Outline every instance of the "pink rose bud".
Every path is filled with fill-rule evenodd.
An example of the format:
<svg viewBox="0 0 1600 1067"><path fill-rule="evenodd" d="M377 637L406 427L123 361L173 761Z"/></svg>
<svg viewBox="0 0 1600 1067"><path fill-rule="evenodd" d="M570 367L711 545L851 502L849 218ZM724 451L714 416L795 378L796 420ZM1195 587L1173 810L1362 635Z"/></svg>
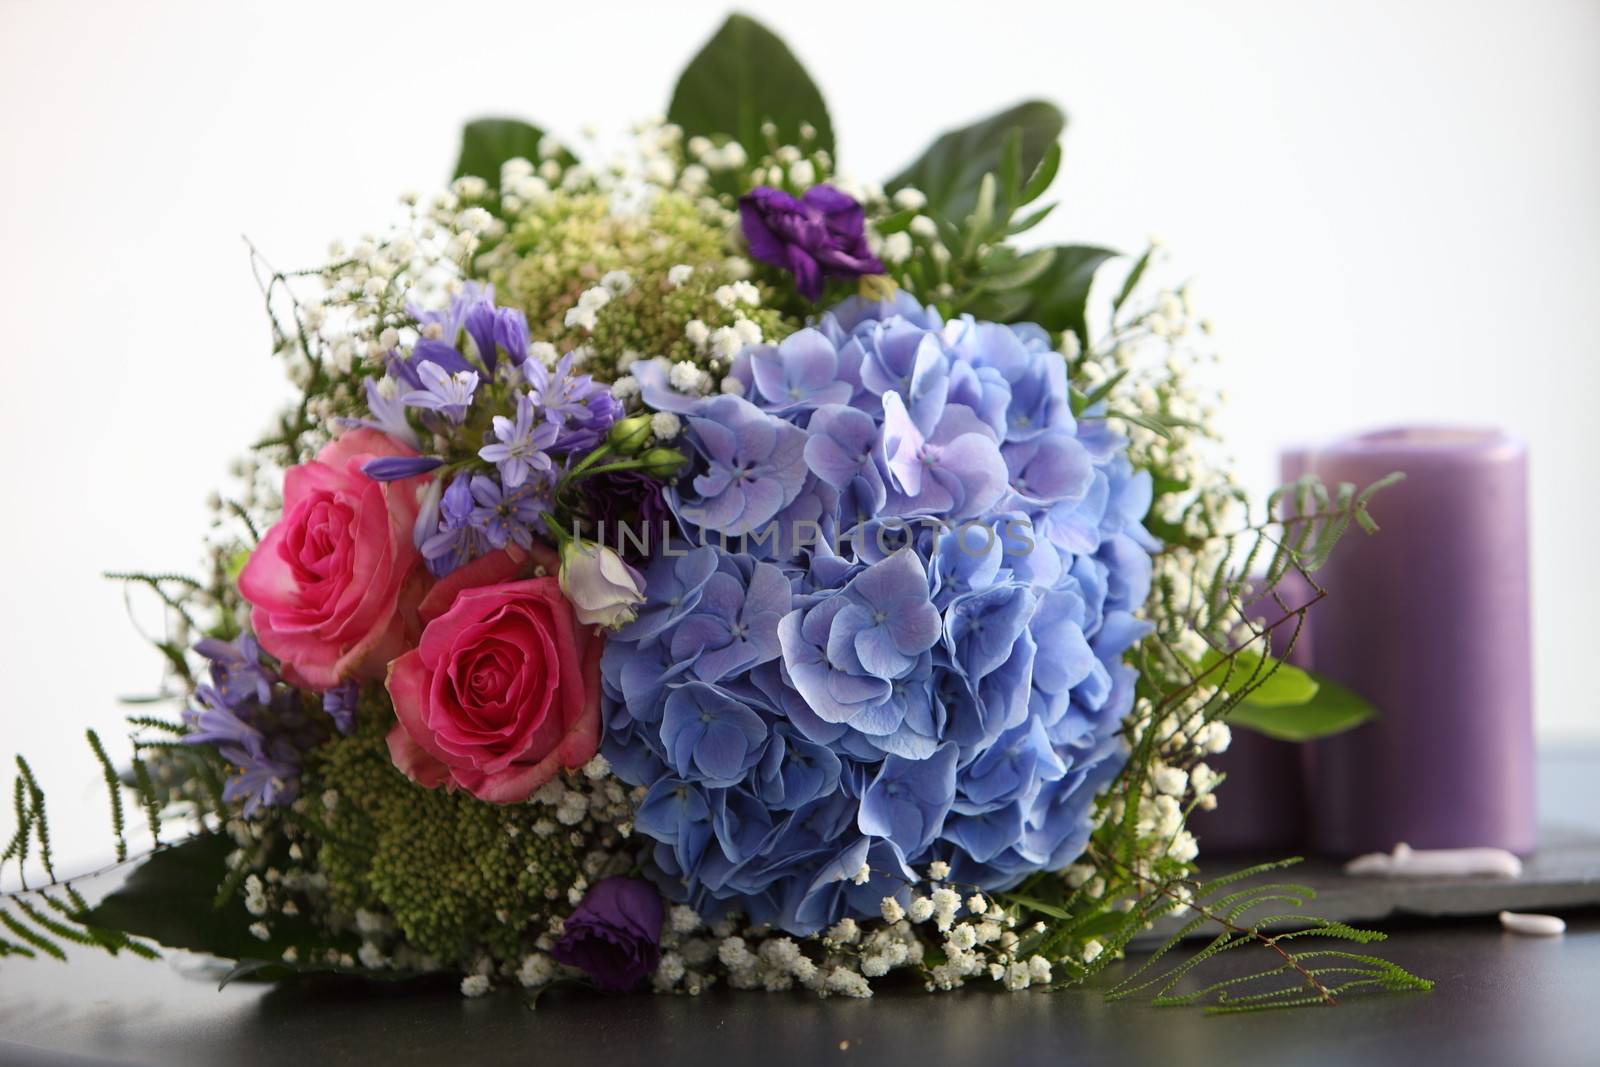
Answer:
<svg viewBox="0 0 1600 1067"><path fill-rule="evenodd" d="M563 545L561 554L560 587L572 605L578 618L583 624L618 628L632 621L636 614L635 607L645 601L642 577L613 550L601 544L573 539Z"/></svg>

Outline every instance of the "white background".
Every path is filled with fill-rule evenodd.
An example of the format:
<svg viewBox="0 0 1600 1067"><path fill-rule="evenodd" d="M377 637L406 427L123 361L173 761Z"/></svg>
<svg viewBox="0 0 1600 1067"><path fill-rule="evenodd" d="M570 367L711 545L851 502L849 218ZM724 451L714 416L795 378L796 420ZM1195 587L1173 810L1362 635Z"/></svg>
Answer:
<svg viewBox="0 0 1600 1067"><path fill-rule="evenodd" d="M1071 115L1059 209L1040 236L1132 248L1156 232L1172 247L1222 338L1231 397L1225 421L1248 481L1265 489L1280 445L1404 420L1499 424L1527 436L1533 459L1538 725L1546 748L1600 738L1593 678L1600 383L1600 3L1590 0L1285 3L831 3L748 4L793 45L829 99L844 165L859 175L887 177L939 130L1032 95L1059 101ZM56 835L66 853L103 852L103 799L80 735L87 724L118 736L117 695L151 689L161 664L128 627L118 589L97 577L106 568L192 569L206 518L203 501L285 395L240 238L246 233L281 267L315 264L328 242L386 222L400 191L431 188L448 176L462 120L485 113L522 114L563 134L590 120L611 130L664 107L676 72L721 20L721 3L453 4L142 3L0 0L0 666L0 752L28 751L57 798Z"/></svg>

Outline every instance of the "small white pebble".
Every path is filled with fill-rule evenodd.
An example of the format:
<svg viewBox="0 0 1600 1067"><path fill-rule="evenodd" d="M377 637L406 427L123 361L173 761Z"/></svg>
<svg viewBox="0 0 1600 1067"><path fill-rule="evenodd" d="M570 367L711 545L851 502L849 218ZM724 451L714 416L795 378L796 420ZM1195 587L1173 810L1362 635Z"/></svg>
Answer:
<svg viewBox="0 0 1600 1067"><path fill-rule="evenodd" d="M1343 873L1354 876L1403 878L1457 878L1482 876L1517 878L1523 873L1519 857L1503 849L1487 847L1448 849L1412 849L1404 843L1399 843L1390 854L1374 853L1357 857L1345 865Z"/></svg>
<svg viewBox="0 0 1600 1067"><path fill-rule="evenodd" d="M1542 914L1520 913L1501 911L1498 917L1503 928L1510 932L1527 936L1558 936L1564 934L1566 927L1565 921L1556 916Z"/></svg>

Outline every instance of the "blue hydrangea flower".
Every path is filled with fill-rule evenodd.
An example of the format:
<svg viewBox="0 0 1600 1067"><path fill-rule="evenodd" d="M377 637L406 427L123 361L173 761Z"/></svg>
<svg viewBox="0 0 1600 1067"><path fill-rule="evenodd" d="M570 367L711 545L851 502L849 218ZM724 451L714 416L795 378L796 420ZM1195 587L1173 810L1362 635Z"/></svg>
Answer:
<svg viewBox="0 0 1600 1067"><path fill-rule="evenodd" d="M851 299L783 343L746 349L729 370L735 393L702 398L674 391L660 363L638 363L634 372L647 405L684 415L693 466L666 498L684 539L656 546L638 619L609 639L602 663L606 755L619 777L645 790L634 825L649 843L645 867L666 893L711 917L732 910L797 933L810 933L846 915L868 916L934 859L950 863L954 879L995 891L1075 860L1087 843L1096 793L1115 777L1125 759L1117 732L1133 703L1135 675L1125 654L1150 628L1136 616L1149 592L1152 539L1140 523L1150 503L1150 479L1127 461L1126 442L1096 417L1073 418L1067 398L1064 362L1037 328L943 319L901 294L888 303Z"/></svg>
<svg viewBox="0 0 1600 1067"><path fill-rule="evenodd" d="M790 336L777 346L763 345L753 347L741 365L746 367L762 407L769 411L788 412L830 404L848 404L856 392L856 369L852 363L853 351L842 352L816 329L804 329Z"/></svg>
<svg viewBox="0 0 1600 1067"><path fill-rule="evenodd" d="M804 456L806 435L793 425L765 413L739 397L724 395L704 400L688 418L688 441L703 461L703 468L692 480L693 496L684 499L684 512L691 512L696 525L732 536L748 535L769 523L800 494L808 476Z"/></svg>

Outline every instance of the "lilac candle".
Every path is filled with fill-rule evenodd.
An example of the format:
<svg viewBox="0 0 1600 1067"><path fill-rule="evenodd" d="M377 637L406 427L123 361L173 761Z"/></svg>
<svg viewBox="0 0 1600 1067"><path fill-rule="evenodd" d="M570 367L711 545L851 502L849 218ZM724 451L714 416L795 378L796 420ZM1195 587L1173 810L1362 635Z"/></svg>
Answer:
<svg viewBox="0 0 1600 1067"><path fill-rule="evenodd" d="M1320 852L1339 856L1391 848L1402 841L1419 848L1495 846L1527 854L1535 845L1526 451L1522 442L1498 431L1441 429L1391 429L1350 438L1305 454L1306 470L1331 486L1348 481L1362 487L1398 469L1407 479L1377 494L1369 510L1383 529L1369 538L1353 527L1316 578L1330 595L1316 607L1314 668L1375 704L1379 717L1345 734L1315 742L1305 753L1313 838Z"/></svg>

